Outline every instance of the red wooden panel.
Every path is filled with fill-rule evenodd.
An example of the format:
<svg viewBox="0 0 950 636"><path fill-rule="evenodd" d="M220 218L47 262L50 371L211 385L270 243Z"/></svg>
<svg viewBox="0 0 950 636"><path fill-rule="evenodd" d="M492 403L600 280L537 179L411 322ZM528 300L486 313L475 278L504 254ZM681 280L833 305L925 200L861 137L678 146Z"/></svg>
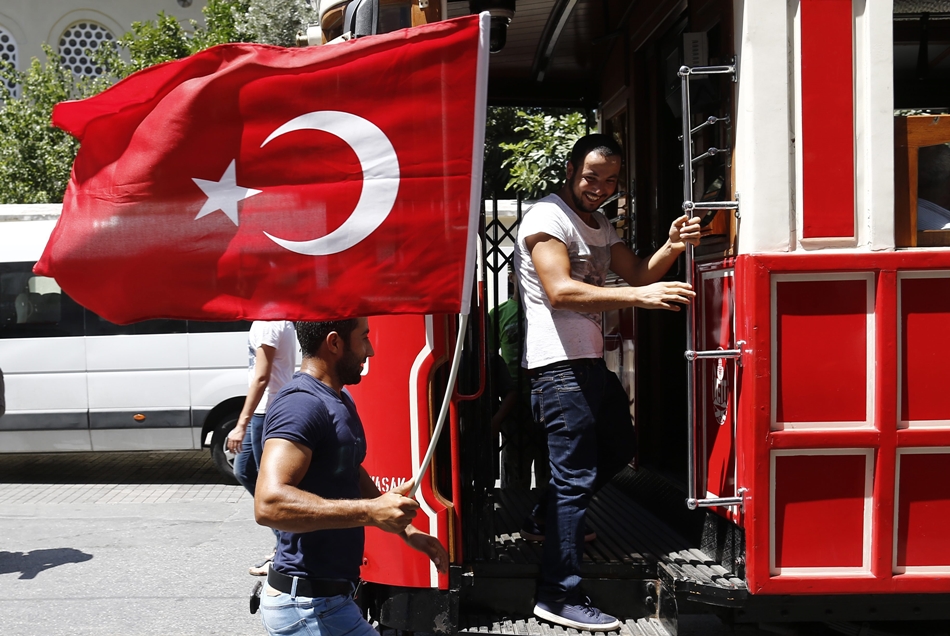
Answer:
<svg viewBox="0 0 950 636"><path fill-rule="evenodd" d="M947 395L947 361L950 357L950 339L943 337L950 332L950 278L904 278L901 282L901 420L950 420L950 400Z"/></svg>
<svg viewBox="0 0 950 636"><path fill-rule="evenodd" d="M865 421L867 417L868 368L867 349L867 280L820 281L783 281L776 284L777 317L776 350L777 389L776 420L780 422L818 422Z"/></svg>
<svg viewBox="0 0 950 636"><path fill-rule="evenodd" d="M933 454L901 453L900 460L897 511L897 565L902 567L925 566L950 566L950 478L950 453L931 453Z"/></svg>
<svg viewBox="0 0 950 636"><path fill-rule="evenodd" d="M801 0L801 53L803 188L803 238L852 237L855 233L853 77L852 72L852 0Z"/></svg>
<svg viewBox="0 0 950 636"><path fill-rule="evenodd" d="M800 567L859 567L863 566L865 526L866 455L780 455L775 458L774 510L775 566L779 568Z"/></svg>

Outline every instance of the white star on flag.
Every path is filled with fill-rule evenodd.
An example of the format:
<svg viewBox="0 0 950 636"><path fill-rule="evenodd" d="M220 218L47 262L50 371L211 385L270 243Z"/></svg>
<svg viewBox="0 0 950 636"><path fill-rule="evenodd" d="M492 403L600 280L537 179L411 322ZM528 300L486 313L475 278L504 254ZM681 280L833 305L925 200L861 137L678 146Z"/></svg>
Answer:
<svg viewBox="0 0 950 636"><path fill-rule="evenodd" d="M261 192L255 189L239 187L236 183L236 160L233 160L218 181L214 181L192 178L196 184L208 198L195 218L197 220L220 209L237 227L238 223L238 201L248 198Z"/></svg>

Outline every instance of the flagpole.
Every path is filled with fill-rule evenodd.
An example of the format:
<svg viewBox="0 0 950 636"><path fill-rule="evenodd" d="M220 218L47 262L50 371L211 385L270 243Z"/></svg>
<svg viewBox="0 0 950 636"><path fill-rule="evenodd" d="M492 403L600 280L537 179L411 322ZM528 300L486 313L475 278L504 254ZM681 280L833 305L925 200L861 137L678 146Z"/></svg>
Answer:
<svg viewBox="0 0 950 636"><path fill-rule="evenodd" d="M461 356L464 340L463 336L467 328L469 314L460 314L459 332L457 337L453 361L451 366L445 394L434 430L426 453L416 473L413 477L413 484L411 489L406 497L414 498L421 483L421 479L427 470L430 464L447 417L461 361Z"/></svg>
<svg viewBox="0 0 950 636"><path fill-rule="evenodd" d="M445 394L428 449L413 479L413 485L407 496L411 498L415 497L423 476L429 467L448 414L457 378L465 334L469 318L471 295L465 295L471 292L475 271L476 229L482 205L481 194L483 153L487 107L488 68L490 45L490 15L488 11L484 11L479 14L479 41L475 83L475 110L473 135L472 180L469 223L469 247L466 258L458 336Z"/></svg>

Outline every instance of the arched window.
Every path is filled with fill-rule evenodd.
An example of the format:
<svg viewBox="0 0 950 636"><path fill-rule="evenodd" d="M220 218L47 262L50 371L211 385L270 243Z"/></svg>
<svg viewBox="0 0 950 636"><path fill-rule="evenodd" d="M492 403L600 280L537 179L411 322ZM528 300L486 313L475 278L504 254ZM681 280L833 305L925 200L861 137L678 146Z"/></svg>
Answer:
<svg viewBox="0 0 950 636"><path fill-rule="evenodd" d="M95 77L102 73L103 69L97 66L91 56L103 42L113 40L114 36L108 29L99 24L87 21L75 23L66 29L59 41L59 54L63 64L77 74Z"/></svg>
<svg viewBox="0 0 950 636"><path fill-rule="evenodd" d="M18 49L17 44L12 34L2 26L0 26L0 59L10 64L14 69L18 69ZM18 86L8 82L8 86L14 95L18 94Z"/></svg>

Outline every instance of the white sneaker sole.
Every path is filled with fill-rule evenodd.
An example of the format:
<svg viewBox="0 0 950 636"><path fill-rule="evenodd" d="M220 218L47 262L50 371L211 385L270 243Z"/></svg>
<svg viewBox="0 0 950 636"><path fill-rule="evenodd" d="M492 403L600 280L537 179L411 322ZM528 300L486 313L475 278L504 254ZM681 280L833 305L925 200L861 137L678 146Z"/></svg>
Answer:
<svg viewBox="0 0 950 636"><path fill-rule="evenodd" d="M615 619L612 623L595 624L573 621L552 613L537 606L535 606L533 611L534 615L557 625L576 629L581 631L585 630L593 632L602 632L619 630L621 626L620 620Z"/></svg>

